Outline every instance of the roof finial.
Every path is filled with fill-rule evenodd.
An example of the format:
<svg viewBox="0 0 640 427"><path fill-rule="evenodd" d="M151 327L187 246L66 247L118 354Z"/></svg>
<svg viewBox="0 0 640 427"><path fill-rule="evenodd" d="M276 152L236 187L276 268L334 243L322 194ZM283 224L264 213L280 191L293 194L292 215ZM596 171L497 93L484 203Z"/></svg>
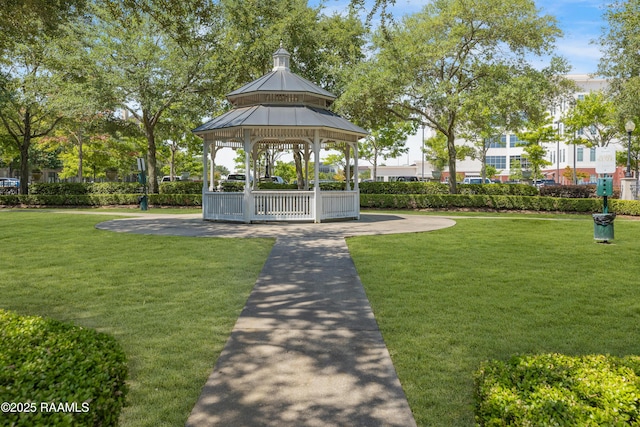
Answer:
<svg viewBox="0 0 640 427"><path fill-rule="evenodd" d="M281 40L280 44L280 48L273 54L274 62L273 71L282 70L289 71L289 63L290 55L283 47L283 43Z"/></svg>

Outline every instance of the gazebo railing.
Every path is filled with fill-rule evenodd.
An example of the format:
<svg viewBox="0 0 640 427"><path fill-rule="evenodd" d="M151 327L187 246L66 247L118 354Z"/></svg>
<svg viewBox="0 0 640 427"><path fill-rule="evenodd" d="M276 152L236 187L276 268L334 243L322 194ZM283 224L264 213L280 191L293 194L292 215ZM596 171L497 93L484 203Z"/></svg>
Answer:
<svg viewBox="0 0 640 427"><path fill-rule="evenodd" d="M207 192L203 194L203 219L208 220L237 221L244 221L244 194L230 192L226 193L222 192Z"/></svg>
<svg viewBox="0 0 640 427"><path fill-rule="evenodd" d="M203 197L203 220L233 221L243 222L248 221L316 221L316 201L314 191L306 191L288 190L284 191L260 190L246 194L242 192L204 192ZM320 221L334 219L359 218L359 193L355 191L320 191ZM247 211L245 216L245 206L249 207ZM249 197L245 201L245 196Z"/></svg>
<svg viewBox="0 0 640 427"><path fill-rule="evenodd" d="M253 208L251 220L314 220L315 205L314 191L289 191L257 191L251 193L253 200Z"/></svg>
<svg viewBox="0 0 640 427"><path fill-rule="evenodd" d="M356 191L328 191L326 192L321 192L322 202L322 210L320 220L347 218L359 218L359 193Z"/></svg>

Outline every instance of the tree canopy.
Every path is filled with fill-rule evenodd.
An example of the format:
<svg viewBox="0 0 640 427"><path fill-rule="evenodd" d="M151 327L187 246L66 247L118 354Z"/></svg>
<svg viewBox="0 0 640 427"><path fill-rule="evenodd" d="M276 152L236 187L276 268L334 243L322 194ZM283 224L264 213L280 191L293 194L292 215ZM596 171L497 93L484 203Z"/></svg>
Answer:
<svg viewBox="0 0 640 427"><path fill-rule="evenodd" d="M477 104L473 94L486 82L499 76L511 80L533 72L526 60L527 56L550 53L555 39L560 33L553 17L545 15L540 16L532 0L507 0L498 2L491 0L436 0L426 5L421 12L407 17L400 23L390 25L386 31L378 31L374 40L374 55L353 75L353 79L341 103L341 107L351 112L351 116L370 117L396 116L406 120L415 120L425 124L446 137L449 158L450 190L456 193L456 138L461 124L468 120L473 111L468 105Z"/></svg>
<svg viewBox="0 0 640 427"><path fill-rule="evenodd" d="M637 125L640 118L640 105L637 101L640 97L640 31L640 0L612 1L608 6L604 16L608 24L607 29L599 40L603 55L599 63L598 71L601 75L610 78L610 89L615 98L616 105L623 124L627 119L634 119Z"/></svg>

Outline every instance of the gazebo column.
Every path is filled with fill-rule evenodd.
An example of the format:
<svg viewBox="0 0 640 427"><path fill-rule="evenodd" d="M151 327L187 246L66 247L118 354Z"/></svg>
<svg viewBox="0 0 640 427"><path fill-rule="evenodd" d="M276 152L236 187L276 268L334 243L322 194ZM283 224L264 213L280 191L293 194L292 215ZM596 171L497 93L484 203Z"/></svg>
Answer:
<svg viewBox="0 0 640 427"><path fill-rule="evenodd" d="M203 164L203 181L202 194L204 195L208 188L208 179L206 171L207 171L207 166L209 155L208 151L210 143L205 142L203 145L203 156L202 160ZM203 198L203 205L204 203L204 197Z"/></svg>
<svg viewBox="0 0 640 427"><path fill-rule="evenodd" d="M315 129L314 132L313 146L314 160L314 197L315 203L314 222L318 224L321 220L322 204L322 197L320 189L319 174L320 162L319 158L320 154L320 141L319 130Z"/></svg>
<svg viewBox="0 0 640 427"><path fill-rule="evenodd" d="M354 152L354 169L355 167L354 176L354 191L358 191L359 189L359 172L358 155L359 157L358 147L357 143L355 143L353 148Z"/></svg>
<svg viewBox="0 0 640 427"><path fill-rule="evenodd" d="M243 136L244 137L243 146L245 153L245 182L243 200L243 219L245 223L251 223L251 216L253 200L252 200L250 176L251 168L251 131L248 129L244 129Z"/></svg>
<svg viewBox="0 0 640 427"><path fill-rule="evenodd" d="M350 186L350 178L351 174L350 159L350 154L351 148L349 144L345 142L345 156L346 164L345 169L346 187L346 191L350 191L351 187Z"/></svg>
<svg viewBox="0 0 640 427"><path fill-rule="evenodd" d="M215 146L215 143L209 145L209 152L208 156L209 160L209 176L210 178L208 187L209 191L214 191L215 187L215 158L220 147Z"/></svg>
<svg viewBox="0 0 640 427"><path fill-rule="evenodd" d="M357 214L356 218L360 220L360 216L359 185L359 179L358 158L359 154L358 149L358 145L356 142L353 147L354 153L354 165L355 169L354 174L354 190L356 194L355 200L355 204L354 209Z"/></svg>

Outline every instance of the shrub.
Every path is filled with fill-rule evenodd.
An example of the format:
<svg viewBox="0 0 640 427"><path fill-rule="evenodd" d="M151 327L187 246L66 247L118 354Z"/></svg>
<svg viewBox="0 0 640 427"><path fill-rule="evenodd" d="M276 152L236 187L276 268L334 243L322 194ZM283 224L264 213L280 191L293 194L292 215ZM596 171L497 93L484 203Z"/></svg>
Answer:
<svg viewBox="0 0 640 427"><path fill-rule="evenodd" d="M570 426L636 425L640 420L640 356L622 358L600 355L592 355L572 357L560 354L541 354L543 355L516 356L507 362L493 360L483 363L475 375L476 397L476 421L479 426L538 426L547 425Z"/></svg>
<svg viewBox="0 0 640 427"><path fill-rule="evenodd" d="M551 186L544 186L540 188L540 195L548 197L569 198L589 198L596 197L596 185L553 185Z"/></svg>
<svg viewBox="0 0 640 427"><path fill-rule="evenodd" d="M363 194L446 194L449 192L448 185L446 184L434 182L417 182L413 181L411 182L364 182L359 184L360 193Z"/></svg>
<svg viewBox="0 0 640 427"><path fill-rule="evenodd" d="M172 182L161 182L159 185L159 194L201 194L203 185L202 181L176 181Z"/></svg>
<svg viewBox="0 0 640 427"><path fill-rule="evenodd" d="M640 201L636 200L624 200L614 199L608 201L609 205L610 211L614 212L619 215L623 215L640 216Z"/></svg>
<svg viewBox="0 0 640 427"><path fill-rule="evenodd" d="M90 426L117 426L120 412L125 403L127 367L125 355L114 338L106 334L48 319L37 317L23 317L0 309L0 394L3 402L11 402L24 405L19 412L3 412L0 425L7 426L61 425ZM52 411L47 408L51 405L75 405L65 411Z"/></svg>
<svg viewBox="0 0 640 427"><path fill-rule="evenodd" d="M541 211L586 212L584 213L602 211L602 203L600 199L563 199L544 197L501 195L435 194L437 195L421 194L408 195L404 194L381 195L375 194L360 194L360 206L366 208L393 209L480 209Z"/></svg>
<svg viewBox="0 0 640 427"><path fill-rule="evenodd" d="M534 186L526 184L458 184L458 193L461 194L495 195L507 195L530 196L539 196L539 190Z"/></svg>
<svg viewBox="0 0 640 427"><path fill-rule="evenodd" d="M226 181L221 183L221 191L226 192L243 192L244 190L244 182L234 182L236 181L226 182Z"/></svg>
<svg viewBox="0 0 640 427"><path fill-rule="evenodd" d="M360 184L360 194L449 194L449 188L447 184L436 182L365 182ZM458 184L458 193L470 195L476 194L493 195L511 195L534 196L539 195L538 189L534 186L523 184Z"/></svg>
<svg viewBox="0 0 640 427"><path fill-rule="evenodd" d="M271 182L262 182L258 183L258 188L262 190L296 190L298 185L294 184L282 184Z"/></svg>
<svg viewBox="0 0 640 427"><path fill-rule="evenodd" d="M136 182L105 182L103 183L97 183L89 184L89 192L92 194L128 194L143 193L143 186Z"/></svg>
<svg viewBox="0 0 640 427"><path fill-rule="evenodd" d="M29 185L29 194L38 195L83 195L91 192L90 188L94 184L82 183L33 183Z"/></svg>

